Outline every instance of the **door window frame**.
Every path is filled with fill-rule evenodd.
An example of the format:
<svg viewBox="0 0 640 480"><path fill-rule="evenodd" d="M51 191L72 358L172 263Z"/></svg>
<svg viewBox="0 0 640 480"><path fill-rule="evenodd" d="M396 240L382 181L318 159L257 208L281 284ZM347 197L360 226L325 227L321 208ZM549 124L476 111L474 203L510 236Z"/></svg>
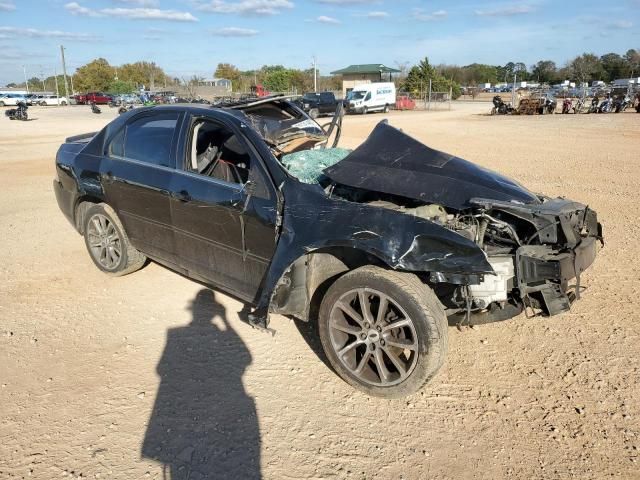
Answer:
<svg viewBox="0 0 640 480"><path fill-rule="evenodd" d="M219 124L228 129L235 135L246 150L250 157L249 174L249 180L258 183L252 195L256 197L268 200L275 198L275 186L265 167L262 157L240 128L221 116L201 113L192 113L185 119L183 129L183 141L179 142L183 147L182 152L178 151L177 157L176 171L221 186L240 192L244 190L246 185L203 175L197 172L191 171L191 158L194 129L197 122L201 120Z"/></svg>
<svg viewBox="0 0 640 480"><path fill-rule="evenodd" d="M132 117L112 133L109 136L104 143L103 156L115 160L120 160L145 166L173 171L177 169L178 142L185 115L183 111L173 110L159 111L146 111ZM147 162L142 160L127 157L125 152L125 156L113 155L109 153L109 148L114 139L124 130L123 144L126 144L126 129L132 124L146 117L152 118L165 113L170 113L177 114L176 123L171 141L169 160L169 166L160 164Z"/></svg>

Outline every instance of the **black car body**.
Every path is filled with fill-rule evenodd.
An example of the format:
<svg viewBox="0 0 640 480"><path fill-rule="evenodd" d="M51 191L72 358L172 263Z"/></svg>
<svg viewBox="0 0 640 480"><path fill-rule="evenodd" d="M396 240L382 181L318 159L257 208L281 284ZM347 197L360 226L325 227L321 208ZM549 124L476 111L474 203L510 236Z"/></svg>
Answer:
<svg viewBox="0 0 640 480"><path fill-rule="evenodd" d="M387 376L397 363L396 352L378 360L373 351L388 331L378 326L379 335L366 321L364 303L374 301L369 313L408 292L416 292L416 303L429 296L437 303L435 316L451 324L475 324L512 318L526 308L533 314L552 315L567 311L580 292L580 274L595 260L597 240L602 240L602 230L594 211L578 202L536 195L514 181L462 159L431 149L382 121L363 144L324 170L314 183L302 183L283 166L284 155L296 152L320 154L327 141L326 133L300 109L285 99L271 98L219 108L189 105L158 106L138 109L120 116L98 133L68 138L57 153L54 187L60 209L90 244L104 242L106 237L87 238L87 217L97 205L107 205L113 217L117 216L131 248L187 276L211 284L248 302L256 308L252 321L266 328L269 313L279 313L305 320L317 318L319 306L351 273L375 269L379 274L370 286L360 278L357 288L371 296L353 301L347 309L357 321L341 327L347 337L327 333L325 347L333 341L336 351L329 355L338 373L350 383L373 394L397 396L415 390L433 375L441 365L431 358L429 368L410 367L421 375L420 384L402 387L410 372ZM366 351L347 361L335 359L340 346L354 335ZM215 174L199 164L210 151L219 128L226 133L216 152ZM388 337L388 343L422 342L421 329L398 331L402 341ZM407 288L387 297L380 293L384 286L406 281ZM399 302L389 318L399 318L414 307ZM424 356L432 355L433 330L428 330ZM357 378L361 363L367 363L368 376ZM379 279L385 275L394 281L386 284ZM405 349L407 361L417 356Z"/></svg>
<svg viewBox="0 0 640 480"><path fill-rule="evenodd" d="M336 111L338 103L333 92L327 92L322 92L316 93L312 92L304 94L302 98L298 100L297 104L303 110L308 113L311 118L315 118L321 115L333 115Z"/></svg>

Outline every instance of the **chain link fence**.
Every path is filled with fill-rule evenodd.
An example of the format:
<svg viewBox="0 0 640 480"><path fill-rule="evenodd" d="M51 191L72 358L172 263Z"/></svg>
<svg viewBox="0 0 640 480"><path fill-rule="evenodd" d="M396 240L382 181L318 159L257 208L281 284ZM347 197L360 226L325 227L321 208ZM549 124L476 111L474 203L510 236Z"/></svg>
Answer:
<svg viewBox="0 0 640 480"><path fill-rule="evenodd" d="M449 91L433 91L431 81L426 84L417 92L412 93L399 91L397 95L398 98L407 97L416 105L413 109L418 110L430 111L447 110L451 110L452 94L452 90L450 87Z"/></svg>

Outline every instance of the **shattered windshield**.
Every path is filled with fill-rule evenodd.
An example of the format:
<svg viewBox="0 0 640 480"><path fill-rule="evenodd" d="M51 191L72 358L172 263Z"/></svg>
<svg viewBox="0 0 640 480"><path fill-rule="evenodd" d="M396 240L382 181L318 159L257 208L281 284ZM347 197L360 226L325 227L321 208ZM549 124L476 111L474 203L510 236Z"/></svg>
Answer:
<svg viewBox="0 0 640 480"><path fill-rule="evenodd" d="M340 148L327 148L325 149L300 151L282 156L281 162L290 174L295 177L301 182L310 184L319 183L324 176L323 170L337 163L346 157L352 150Z"/></svg>

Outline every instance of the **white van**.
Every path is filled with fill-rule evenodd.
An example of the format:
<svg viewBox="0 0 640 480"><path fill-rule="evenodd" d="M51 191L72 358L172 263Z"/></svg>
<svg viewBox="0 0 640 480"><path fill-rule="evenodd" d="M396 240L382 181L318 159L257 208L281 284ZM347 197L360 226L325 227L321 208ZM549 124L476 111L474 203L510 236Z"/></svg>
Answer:
<svg viewBox="0 0 640 480"><path fill-rule="evenodd" d="M363 84L355 86L352 91L347 94L347 109L349 112L366 114L366 113L376 111L388 112L390 107L394 106L396 101L396 89L394 83L389 82L385 83L377 83Z"/></svg>

